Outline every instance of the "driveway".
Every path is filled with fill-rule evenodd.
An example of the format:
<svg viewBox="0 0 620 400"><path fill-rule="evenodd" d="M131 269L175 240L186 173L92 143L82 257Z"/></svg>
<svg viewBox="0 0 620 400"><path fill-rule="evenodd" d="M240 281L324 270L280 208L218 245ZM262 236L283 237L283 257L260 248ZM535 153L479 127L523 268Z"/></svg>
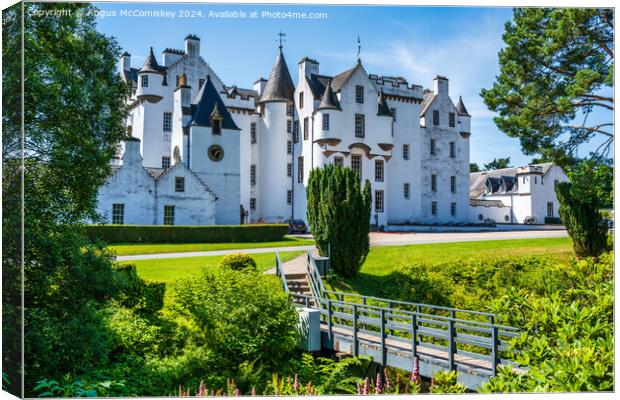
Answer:
<svg viewBox="0 0 620 400"><path fill-rule="evenodd" d="M545 238L554 238L567 237L566 230L553 230L551 231L513 231L491 232L465 232L425 233L394 233L374 232L370 233L370 246L390 246L424 244L479 241ZM241 252L248 254L254 254L275 252L304 251L312 250L314 246L304 246L273 247L246 249L235 249L173 253L167 253L140 255L117 256L115 261L125 261L153 259L218 256Z"/></svg>

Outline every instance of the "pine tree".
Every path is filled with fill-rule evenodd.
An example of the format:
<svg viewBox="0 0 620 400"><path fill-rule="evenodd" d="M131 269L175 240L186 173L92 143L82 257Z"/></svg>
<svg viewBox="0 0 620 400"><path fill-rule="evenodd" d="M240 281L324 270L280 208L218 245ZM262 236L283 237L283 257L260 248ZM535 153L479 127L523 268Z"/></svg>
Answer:
<svg viewBox="0 0 620 400"><path fill-rule="evenodd" d="M351 277L357 274L365 260L369 250L369 233L371 202L371 191L370 184L367 180L362 190L358 173L350 169L332 165L328 165L321 169L313 169L310 174L307 191L307 218L317 247L321 255L326 255L330 252L332 269L338 274L344 277Z"/></svg>

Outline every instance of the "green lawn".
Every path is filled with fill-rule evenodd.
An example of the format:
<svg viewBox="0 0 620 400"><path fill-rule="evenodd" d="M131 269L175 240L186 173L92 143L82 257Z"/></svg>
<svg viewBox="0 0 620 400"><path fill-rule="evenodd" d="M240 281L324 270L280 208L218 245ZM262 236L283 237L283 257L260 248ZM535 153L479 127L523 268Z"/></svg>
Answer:
<svg viewBox="0 0 620 400"><path fill-rule="evenodd" d="M571 239L567 238L545 238L543 239L526 239L448 243L396 246L377 246L371 247L367 258L360 272L355 278L349 279L335 278L326 283L329 289L382 297L395 292L399 285L399 280L403 279L402 272L415 265L430 265L447 264L458 261L485 261L497 258L510 258L520 256L543 255L560 260L566 260L573 255Z"/></svg>
<svg viewBox="0 0 620 400"><path fill-rule="evenodd" d="M283 240L275 242L257 242L235 243L178 243L164 244L160 243L150 244L118 244L107 246L119 256L126 255L134 255L183 252L240 249L293 246L310 245L315 242L312 240L286 236Z"/></svg>
<svg viewBox="0 0 620 400"><path fill-rule="evenodd" d="M123 264L132 264L136 265L138 274L143 280L171 283L176 280L190 277L199 276L204 269L217 269L223 256L210 256L208 257L174 258L130 261L120 262ZM275 265L275 253L263 253L250 255L256 260L258 271L265 271ZM280 254L282 262L292 259L304 252L285 252Z"/></svg>

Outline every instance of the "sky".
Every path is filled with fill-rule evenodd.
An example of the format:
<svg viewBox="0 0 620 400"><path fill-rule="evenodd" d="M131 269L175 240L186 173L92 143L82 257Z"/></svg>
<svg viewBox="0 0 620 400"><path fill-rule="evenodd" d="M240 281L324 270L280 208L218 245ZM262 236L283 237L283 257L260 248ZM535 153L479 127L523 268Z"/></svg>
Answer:
<svg viewBox="0 0 620 400"><path fill-rule="evenodd" d="M487 109L479 95L481 88L490 88L498 72L497 54L503 46L502 35L505 23L511 19L511 8L381 6L233 5L166 3L94 3L101 11L97 21L99 31L116 38L122 49L132 55L132 67L141 67L151 45L160 62L161 51L167 47L182 49L185 36L191 33L201 38L201 54L226 85L250 88L259 77L267 78L277 54L279 32L285 33L284 52L293 80L297 82L297 62L306 55L319 61L321 74L334 75L355 66L360 36L361 58L367 73L404 77L410 83L432 88L435 75L443 75L449 78L450 94L455 103L460 95L472 117L472 134L470 138L470 159L481 166L495 158L510 157L511 165L526 165L533 159L521 152L519 141L498 130L493 121L495 114ZM281 18L276 12L318 13L314 18Z"/></svg>

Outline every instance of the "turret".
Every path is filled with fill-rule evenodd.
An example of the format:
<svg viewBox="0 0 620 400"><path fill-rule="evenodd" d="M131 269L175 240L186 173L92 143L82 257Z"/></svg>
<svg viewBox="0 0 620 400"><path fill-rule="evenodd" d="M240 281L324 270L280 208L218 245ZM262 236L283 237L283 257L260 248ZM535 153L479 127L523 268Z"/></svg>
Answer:
<svg viewBox="0 0 620 400"><path fill-rule="evenodd" d="M269 77L259 101L262 104L270 102L284 102L289 104L294 102L294 86L281 49L280 49Z"/></svg>
<svg viewBox="0 0 620 400"><path fill-rule="evenodd" d="M456 106L458 114L459 132L462 137L467 139L471 134L471 117L468 113L460 95L459 100Z"/></svg>
<svg viewBox="0 0 620 400"><path fill-rule="evenodd" d="M163 90L162 86L164 82L164 68L160 67L153 52L152 46L143 66L138 73L138 86L136 92L137 100L144 100L153 103L159 102L163 96Z"/></svg>
<svg viewBox="0 0 620 400"><path fill-rule="evenodd" d="M186 54L190 57L195 57L199 56L200 52L200 38L195 35L191 34L185 37L185 54Z"/></svg>

